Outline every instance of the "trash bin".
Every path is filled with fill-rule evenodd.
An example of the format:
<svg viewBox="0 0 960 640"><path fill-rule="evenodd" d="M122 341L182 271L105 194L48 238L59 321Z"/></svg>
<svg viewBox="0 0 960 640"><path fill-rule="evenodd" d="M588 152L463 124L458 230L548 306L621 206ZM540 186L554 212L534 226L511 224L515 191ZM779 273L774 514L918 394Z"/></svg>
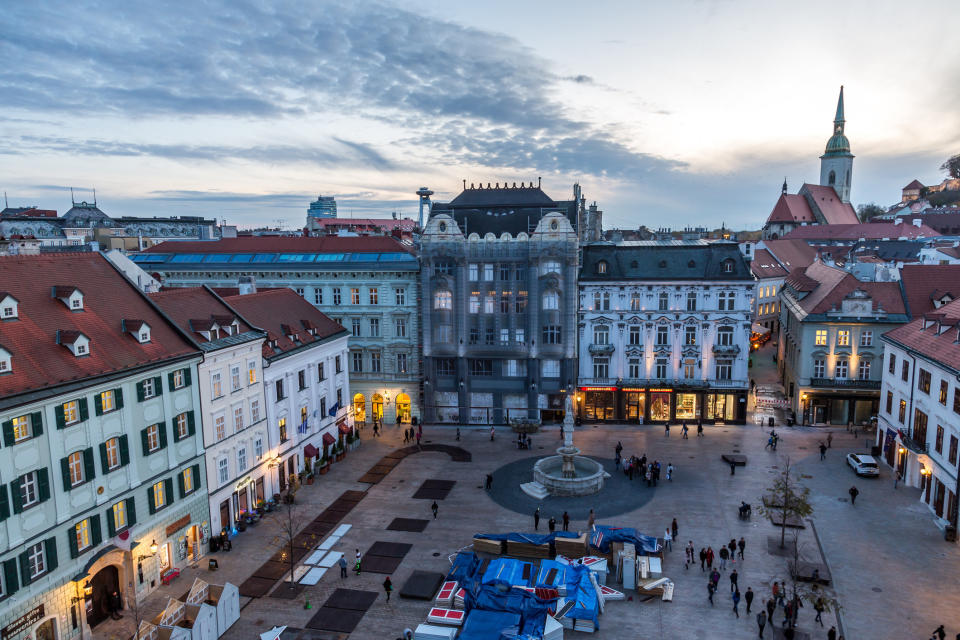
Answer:
<svg viewBox="0 0 960 640"><path fill-rule="evenodd" d="M947 525L945 529L945 540L951 542L957 542L957 528L952 525Z"/></svg>
<svg viewBox="0 0 960 640"><path fill-rule="evenodd" d="M768 420L768 425L769 427L773 427L774 425L774 419L773 417L769 417Z"/></svg>
<svg viewBox="0 0 960 640"><path fill-rule="evenodd" d="M875 457L875 458L880 456L881 454L881 447L875 445L871 447L871 456Z"/></svg>
<svg viewBox="0 0 960 640"><path fill-rule="evenodd" d="M221 544L219 536L212 536L210 539L210 552L219 552Z"/></svg>

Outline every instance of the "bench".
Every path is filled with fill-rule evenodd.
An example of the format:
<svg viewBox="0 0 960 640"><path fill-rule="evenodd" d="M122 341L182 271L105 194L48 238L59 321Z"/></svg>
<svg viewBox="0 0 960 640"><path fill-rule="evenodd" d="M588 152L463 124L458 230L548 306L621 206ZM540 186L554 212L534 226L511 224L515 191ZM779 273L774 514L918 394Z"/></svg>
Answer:
<svg viewBox="0 0 960 640"><path fill-rule="evenodd" d="M161 573L161 582L165 585L169 585L171 581L179 577L180 575L180 570L177 568L171 568L166 570Z"/></svg>

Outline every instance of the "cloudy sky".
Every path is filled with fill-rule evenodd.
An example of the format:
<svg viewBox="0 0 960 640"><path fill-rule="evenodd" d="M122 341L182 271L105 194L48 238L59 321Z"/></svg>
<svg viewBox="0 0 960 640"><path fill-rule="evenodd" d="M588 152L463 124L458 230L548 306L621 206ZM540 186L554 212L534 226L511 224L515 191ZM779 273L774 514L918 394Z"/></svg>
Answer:
<svg viewBox="0 0 960 640"><path fill-rule="evenodd" d="M785 175L792 190L819 177L819 156L830 133L838 89L845 84L847 127L855 160L853 202L896 202L900 187L916 177L929 184L940 179L939 163L960 149L960 45L954 32L960 9L955 1L782 2L719 0L551 2L412 0L407 2L206 0L185 2L12 2L0 16L0 183L12 204L68 210L71 186L84 198L95 187L101 208L111 215L204 215L244 226L267 224L302 225L307 205L318 193L337 196L341 216L415 214L415 189L429 185L441 200L457 195L462 182L526 181L542 176L545 190L556 199L568 198L574 181L605 211L605 227L726 225L756 229L772 208Z"/></svg>

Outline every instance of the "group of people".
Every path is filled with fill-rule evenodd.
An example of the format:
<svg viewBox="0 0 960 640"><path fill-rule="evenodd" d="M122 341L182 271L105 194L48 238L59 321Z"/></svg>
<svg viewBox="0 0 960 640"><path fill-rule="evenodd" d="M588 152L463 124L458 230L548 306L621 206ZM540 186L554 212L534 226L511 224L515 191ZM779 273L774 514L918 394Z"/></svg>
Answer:
<svg viewBox="0 0 960 640"><path fill-rule="evenodd" d="M422 436L422 425L417 425L416 429L412 426L408 428L404 429L404 444L415 442L419 447Z"/></svg>
<svg viewBox="0 0 960 640"><path fill-rule="evenodd" d="M681 439L688 439L689 428L686 422L681 423ZM697 425L697 437L703 437L704 434L702 422L698 420ZM668 420L664 426L664 433L665 437L669 437L670 433L671 425Z"/></svg>
<svg viewBox="0 0 960 640"><path fill-rule="evenodd" d="M765 449L771 449L776 452L780 436L774 431L776 430L771 430L769 435L767 444L765 445Z"/></svg>
<svg viewBox="0 0 960 640"><path fill-rule="evenodd" d="M618 471L622 467L624 473L632 481L635 476L646 481L648 487L656 487L663 470L661 463L657 460L649 461L644 452L641 457L631 456L627 458L622 457L623 445L618 441L615 451L615 467ZM667 481L672 481L675 468L671 462L667 464L665 471Z"/></svg>
<svg viewBox="0 0 960 640"><path fill-rule="evenodd" d="M532 449L532 441L528 433L518 433L517 442L517 449Z"/></svg>
<svg viewBox="0 0 960 640"><path fill-rule="evenodd" d="M569 531L571 518L568 512L564 511L561 517L562 527L562 531ZM539 506L535 510L533 515L534 521L534 530L538 530L541 518L541 510ZM592 531L595 520L595 514L593 509L591 508L588 515L587 526L588 531ZM556 532L557 520L552 514L548 521L548 528L551 533Z"/></svg>

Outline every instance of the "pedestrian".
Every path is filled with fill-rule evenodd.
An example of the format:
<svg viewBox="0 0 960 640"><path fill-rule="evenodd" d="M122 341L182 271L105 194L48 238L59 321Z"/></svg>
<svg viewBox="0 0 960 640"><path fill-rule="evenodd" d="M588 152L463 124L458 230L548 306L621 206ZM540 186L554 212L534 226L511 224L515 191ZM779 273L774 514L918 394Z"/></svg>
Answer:
<svg viewBox="0 0 960 640"><path fill-rule="evenodd" d="M668 421L665 425L665 437L669 437L670 431L670 425Z"/></svg>
<svg viewBox="0 0 960 640"><path fill-rule="evenodd" d="M646 470L645 477L647 485L648 488L652 486L653 473L652 472L652 462L650 466L651 467Z"/></svg>
<svg viewBox="0 0 960 640"><path fill-rule="evenodd" d="M759 629L759 637L762 638L764 629L766 625L767 619L767 615L765 611L762 611L757 614L756 618Z"/></svg>
<svg viewBox="0 0 960 640"><path fill-rule="evenodd" d="M456 440L459 441L460 441L461 437L460 429L458 427L456 430Z"/></svg>
<svg viewBox="0 0 960 640"><path fill-rule="evenodd" d="M937 629L934 630L933 635L937 636L938 640L945 640L945 632L944 625L940 625Z"/></svg>
<svg viewBox="0 0 960 640"><path fill-rule="evenodd" d="M734 462L730 462L730 466L731 476L735 475L736 465Z"/></svg>
<svg viewBox="0 0 960 640"><path fill-rule="evenodd" d="M775 599L771 598L767 600L766 605L767 618L770 623L772 627L773 621L774 613L776 609L776 604Z"/></svg>
<svg viewBox="0 0 960 640"><path fill-rule="evenodd" d="M822 442L820 442L819 447L820 455L820 459L822 462L825 458L825 454L827 449L826 445Z"/></svg>
<svg viewBox="0 0 960 640"><path fill-rule="evenodd" d="M535 531L539 530L538 529L539 524L540 520L540 507L538 506L535 511L534 514L534 523Z"/></svg>
<svg viewBox="0 0 960 640"><path fill-rule="evenodd" d="M123 616L119 613L122 608L122 600L117 590L113 590L109 598L109 603L110 615L112 619L117 620L121 619Z"/></svg>
<svg viewBox="0 0 960 640"><path fill-rule="evenodd" d="M492 474L487 473L486 478L485 487L488 491L492 489L493 479L493 478Z"/></svg>
<svg viewBox="0 0 960 640"><path fill-rule="evenodd" d="M668 463L666 474L666 477L668 481L672 482L672 476L674 471L674 467L672 463Z"/></svg>
<svg viewBox="0 0 960 640"><path fill-rule="evenodd" d="M414 636L413 630L409 628L405 628L403 632L403 636L402 640L413 640Z"/></svg>
<svg viewBox="0 0 960 640"><path fill-rule="evenodd" d="M682 425L682 439L688 439L688 426L685 421Z"/></svg>
<svg viewBox="0 0 960 640"><path fill-rule="evenodd" d="M734 568L729 577L731 585L731 591L738 591L738 572Z"/></svg>
<svg viewBox="0 0 960 640"><path fill-rule="evenodd" d="M741 537L737 545L739 551L739 555L742 561L744 558L744 552L746 544L745 541L744 537Z"/></svg>
<svg viewBox="0 0 960 640"><path fill-rule="evenodd" d="M569 527L570 517L567 511L564 511L562 515L563 531L569 531Z"/></svg>
<svg viewBox="0 0 960 640"><path fill-rule="evenodd" d="M595 518L594 510L595 509L591 508L588 515L588 531L592 531L594 526Z"/></svg>
<svg viewBox="0 0 960 640"><path fill-rule="evenodd" d="M785 594L786 596L786 589L783 581L780 581L779 586L778 595L778 599L780 606L786 606Z"/></svg>
<svg viewBox="0 0 960 640"><path fill-rule="evenodd" d="M668 551L672 551L672 542L673 538L671 532L669 528L666 528L664 536L664 545Z"/></svg>
<svg viewBox="0 0 960 640"><path fill-rule="evenodd" d="M715 587L712 580L708 582L707 588L708 590L708 599L711 605L714 606L713 595L714 595Z"/></svg>
<svg viewBox="0 0 960 640"><path fill-rule="evenodd" d="M786 603L784 607L784 618L783 622L782 627L786 628L788 625L792 624L793 614L793 605L792 601Z"/></svg>
<svg viewBox="0 0 960 640"><path fill-rule="evenodd" d="M355 562L354 570L358 578L361 573L361 554L359 550L360 549L356 549Z"/></svg>
<svg viewBox="0 0 960 640"><path fill-rule="evenodd" d="M855 506L855 500L859 493L859 491L855 486L851 486L851 487L848 491L849 494L851 498L851 504Z"/></svg>
<svg viewBox="0 0 960 640"><path fill-rule="evenodd" d="M772 594L773 598L776 602L776 604L780 604L780 599L779 586L778 582L774 581L771 588L772 590ZM769 604L768 607L769 609ZM772 612L771 615L772 617Z"/></svg>
<svg viewBox="0 0 960 640"><path fill-rule="evenodd" d="M347 578L347 563L342 554L338 561L338 565L340 569L340 575L341 579Z"/></svg>
<svg viewBox="0 0 960 640"><path fill-rule="evenodd" d="M697 431L697 437L703 437L704 433L703 432L703 427L702 422L698 420Z"/></svg>
<svg viewBox="0 0 960 640"><path fill-rule="evenodd" d="M622 444L619 440L615 448L615 457L618 462L621 458L623 448Z"/></svg>
<svg viewBox="0 0 960 640"><path fill-rule="evenodd" d="M829 432L827 438L827 448L832 448L832 443L833 437L832 432Z"/></svg>
<svg viewBox="0 0 960 640"><path fill-rule="evenodd" d="M730 554L730 559L732 563L735 563L735 557L737 548L735 539L731 539L728 545L728 549Z"/></svg>
<svg viewBox="0 0 960 640"><path fill-rule="evenodd" d="M831 628L828 632L827 635L827 639L830 640L837 640L837 634L835 626L831 626Z"/></svg>
<svg viewBox="0 0 960 640"><path fill-rule="evenodd" d="M733 606L733 610L737 618L739 618L738 606L741 599L741 595L739 590L735 590L732 596Z"/></svg>
<svg viewBox="0 0 960 640"><path fill-rule="evenodd" d="M676 518L672 518L671 528L673 537L675 540L678 536L678 523Z"/></svg>
<svg viewBox="0 0 960 640"><path fill-rule="evenodd" d="M710 576L715 588L718 588L719 584L720 574L715 568L711 573Z"/></svg>
<svg viewBox="0 0 960 640"><path fill-rule="evenodd" d="M720 562L719 567L722 570L726 568L727 560L729 556L729 552L725 546L722 546L719 551Z"/></svg>
<svg viewBox="0 0 960 640"><path fill-rule="evenodd" d="M434 519L437 519L438 509L438 505L435 500L431 505L431 509L433 514Z"/></svg>
<svg viewBox="0 0 960 640"><path fill-rule="evenodd" d="M754 593L751 587L748 587L746 593L744 594L744 598L746 605L746 613L749 614L751 613L751 608L754 597Z"/></svg>
<svg viewBox="0 0 960 640"><path fill-rule="evenodd" d="M902 479L902 474L899 468L896 472L895 477L895 487L893 488L897 489L899 481Z"/></svg>
<svg viewBox="0 0 960 640"><path fill-rule="evenodd" d="M689 543L685 550L686 566L685 568L689 569L689 565L695 563L695 552L692 541L689 541Z"/></svg>
<svg viewBox="0 0 960 640"><path fill-rule="evenodd" d="M391 593L393 589L393 586L389 576L387 576L382 584L386 595L386 602L389 602Z"/></svg>
<svg viewBox="0 0 960 640"><path fill-rule="evenodd" d="M824 625L822 619L822 614L824 610L824 605L822 597L818 597L814 603L814 609L816 613L815 621L820 623L822 628Z"/></svg>
<svg viewBox="0 0 960 640"><path fill-rule="evenodd" d="M404 428L403 435L403 443L406 444L409 442L409 432L405 429Z"/></svg>
<svg viewBox="0 0 960 640"><path fill-rule="evenodd" d="M490 432L490 439L491 441L495 441L495 428L492 426L491 425Z"/></svg>
<svg viewBox="0 0 960 640"><path fill-rule="evenodd" d="M705 564L707 556L706 550L703 548L700 549L699 556L701 568L702 573L705 569Z"/></svg>
<svg viewBox="0 0 960 640"><path fill-rule="evenodd" d="M712 570L713 561L715 556L711 546L708 546L706 556L707 568Z"/></svg>
<svg viewBox="0 0 960 640"><path fill-rule="evenodd" d="M555 531L556 524L556 520L552 515L548 521L548 527L551 534Z"/></svg>

